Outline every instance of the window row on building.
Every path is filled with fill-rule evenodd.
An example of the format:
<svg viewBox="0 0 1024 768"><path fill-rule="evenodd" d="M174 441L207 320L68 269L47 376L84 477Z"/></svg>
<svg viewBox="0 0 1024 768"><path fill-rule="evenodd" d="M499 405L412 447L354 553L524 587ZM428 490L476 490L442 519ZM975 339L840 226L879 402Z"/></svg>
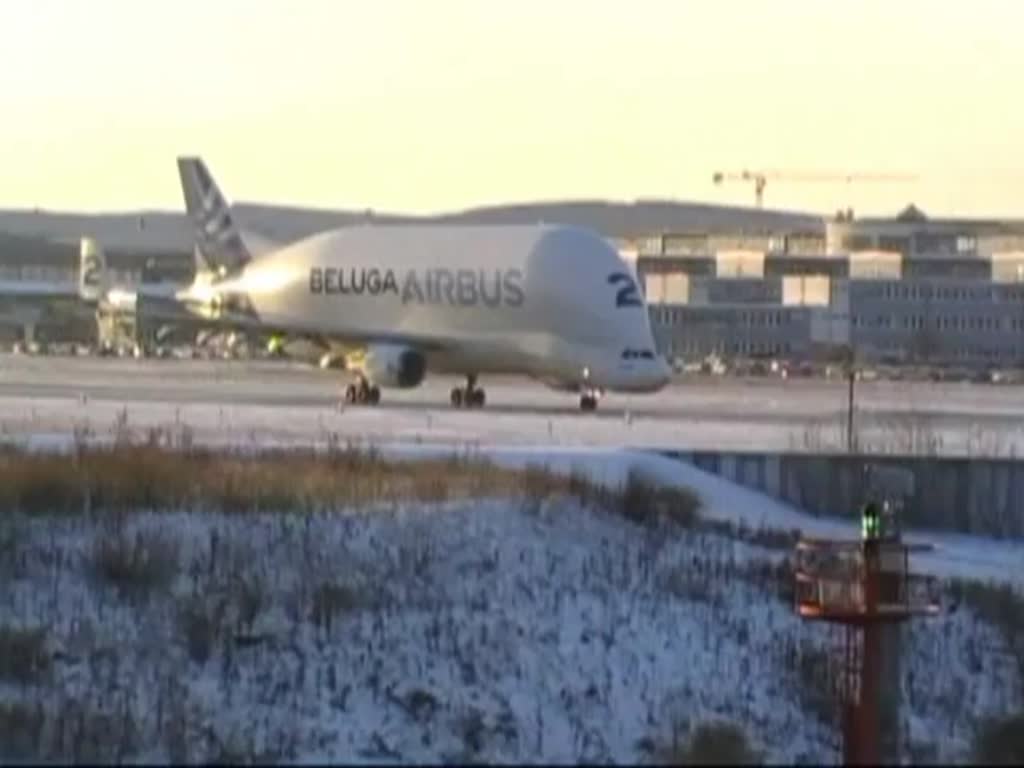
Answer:
<svg viewBox="0 0 1024 768"><path fill-rule="evenodd" d="M667 339L662 352L670 359L681 357L685 359L703 358L710 355L747 357L788 356L794 351L790 342L780 341L729 340L721 339L697 340L691 339L677 340Z"/></svg>
<svg viewBox="0 0 1024 768"><path fill-rule="evenodd" d="M650 309L653 322L664 325L678 325L683 323L698 324L714 323L752 327L781 327L806 320L796 310L769 308L757 310L746 308L738 310L713 306L695 307L675 307L663 305L655 305Z"/></svg>
<svg viewBox="0 0 1024 768"><path fill-rule="evenodd" d="M967 315L942 315L929 318L922 315L908 315L878 314L868 315L854 313L851 317L851 327L865 329L903 330L920 331L930 328L941 331L949 331L1024 332L1024 308L1021 317L1007 317Z"/></svg>
<svg viewBox="0 0 1024 768"><path fill-rule="evenodd" d="M939 285L929 282L888 281L877 283L870 281L850 281L851 290L858 299L873 299L895 301L979 302L1001 302L1024 303L1024 284L993 284L971 285L962 283L954 285Z"/></svg>

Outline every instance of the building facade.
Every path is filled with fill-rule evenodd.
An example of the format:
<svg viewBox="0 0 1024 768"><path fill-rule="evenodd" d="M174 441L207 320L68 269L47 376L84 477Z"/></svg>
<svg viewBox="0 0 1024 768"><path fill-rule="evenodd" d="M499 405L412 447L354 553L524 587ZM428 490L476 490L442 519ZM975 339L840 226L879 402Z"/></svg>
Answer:
<svg viewBox="0 0 1024 768"><path fill-rule="evenodd" d="M738 357L765 355L794 359L833 358L849 344L861 361L982 368L1024 366L1024 224L1018 222L929 220L912 207L895 219L840 220L825 223L821 232L771 233L727 238L696 235L646 237L637 248L637 271L650 307L653 328L664 353L671 358Z"/></svg>

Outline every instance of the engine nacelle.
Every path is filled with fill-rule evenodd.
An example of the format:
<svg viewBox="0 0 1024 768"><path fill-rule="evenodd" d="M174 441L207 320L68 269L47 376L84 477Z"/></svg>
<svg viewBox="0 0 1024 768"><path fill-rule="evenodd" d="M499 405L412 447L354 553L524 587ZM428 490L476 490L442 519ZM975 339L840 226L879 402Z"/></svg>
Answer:
<svg viewBox="0 0 1024 768"><path fill-rule="evenodd" d="M387 344L376 344L370 346L367 350L362 368L365 376L374 383L383 387L409 388L418 387L426 375L426 360L422 353L407 347Z"/></svg>

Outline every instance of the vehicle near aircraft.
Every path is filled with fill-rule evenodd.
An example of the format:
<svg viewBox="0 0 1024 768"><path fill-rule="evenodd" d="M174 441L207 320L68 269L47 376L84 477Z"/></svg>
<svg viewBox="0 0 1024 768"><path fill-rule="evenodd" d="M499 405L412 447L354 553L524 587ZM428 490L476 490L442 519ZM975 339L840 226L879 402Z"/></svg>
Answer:
<svg viewBox="0 0 1024 768"><path fill-rule="evenodd" d="M549 224L526 226L412 225L358 225L322 232L288 244L247 238L237 226L224 197L200 157L177 158L187 213L195 225L197 250L215 274L211 282L190 292L205 299L207 316L228 327L282 336L316 339L356 377L345 391L346 402L377 405L381 388L417 388L428 373L464 375L466 384L452 389L449 400L454 407L482 407L486 401L479 377L489 374L525 374L555 389L578 394L581 410L593 411L604 392L649 393L660 390L671 377L667 362L656 353L645 302L630 267L607 241L589 230Z"/></svg>

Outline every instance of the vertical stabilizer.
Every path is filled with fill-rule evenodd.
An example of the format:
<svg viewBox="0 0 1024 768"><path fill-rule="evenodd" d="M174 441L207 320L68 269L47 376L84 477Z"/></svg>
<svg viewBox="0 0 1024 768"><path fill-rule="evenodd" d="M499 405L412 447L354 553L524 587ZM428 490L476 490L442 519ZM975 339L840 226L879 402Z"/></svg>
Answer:
<svg viewBox="0 0 1024 768"><path fill-rule="evenodd" d="M85 301L94 303L99 301L108 288L108 275L105 255L98 241L90 237L82 237L80 243L79 295Z"/></svg>
<svg viewBox="0 0 1024 768"><path fill-rule="evenodd" d="M235 273L250 261L251 257L225 199L201 158L195 157L179 157L177 161L187 213L194 227L198 252L211 270L223 276Z"/></svg>

